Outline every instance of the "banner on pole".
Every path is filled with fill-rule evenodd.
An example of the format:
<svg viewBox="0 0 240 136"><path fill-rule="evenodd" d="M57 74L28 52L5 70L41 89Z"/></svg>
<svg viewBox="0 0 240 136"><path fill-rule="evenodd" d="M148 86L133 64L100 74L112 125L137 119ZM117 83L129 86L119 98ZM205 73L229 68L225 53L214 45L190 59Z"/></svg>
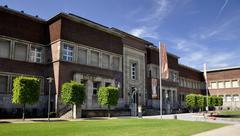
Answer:
<svg viewBox="0 0 240 136"><path fill-rule="evenodd" d="M161 55L160 59L161 57L161 71L162 77L161 75L162 79L168 79L169 77L169 71L168 64L167 53L165 44L161 43L160 45L161 51L160 55Z"/></svg>
<svg viewBox="0 0 240 136"><path fill-rule="evenodd" d="M152 98L157 98L157 79L152 79Z"/></svg>

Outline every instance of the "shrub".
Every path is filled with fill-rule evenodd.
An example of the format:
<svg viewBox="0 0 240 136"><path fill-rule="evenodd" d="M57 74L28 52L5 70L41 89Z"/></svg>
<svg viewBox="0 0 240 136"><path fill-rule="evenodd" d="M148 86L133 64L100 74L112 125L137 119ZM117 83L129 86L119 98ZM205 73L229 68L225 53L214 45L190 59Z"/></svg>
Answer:
<svg viewBox="0 0 240 136"><path fill-rule="evenodd" d="M67 82L62 85L62 89L61 96L62 100L65 104L72 105L72 111L73 109L73 105L82 105L86 97L84 89L85 89L84 85L76 82L77 81L70 81L72 82Z"/></svg>
<svg viewBox="0 0 240 136"><path fill-rule="evenodd" d="M108 108L108 117L110 117L110 106L114 106L117 105L119 97L119 89L115 87L111 87L112 86L108 87L100 87L100 89L99 89L97 94L98 98L98 100L99 104L103 106L107 106Z"/></svg>
<svg viewBox="0 0 240 136"><path fill-rule="evenodd" d="M27 104L31 104L31 105L37 102L38 102L40 93L40 83L39 79L31 77L27 77L21 76L16 78L15 78L13 82L13 90L12 103L17 104L22 104L23 106L23 121L25 118L25 105Z"/></svg>
<svg viewBox="0 0 240 136"><path fill-rule="evenodd" d="M187 107L191 109L192 111L195 107L196 109L197 102L196 95L194 94L190 94L188 95L187 95L185 99Z"/></svg>

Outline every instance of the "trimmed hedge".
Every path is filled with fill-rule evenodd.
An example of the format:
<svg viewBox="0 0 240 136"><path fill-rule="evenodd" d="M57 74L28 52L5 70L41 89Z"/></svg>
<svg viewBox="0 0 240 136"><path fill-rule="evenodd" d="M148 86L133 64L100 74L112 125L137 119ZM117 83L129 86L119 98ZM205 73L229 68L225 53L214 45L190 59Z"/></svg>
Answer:
<svg viewBox="0 0 240 136"><path fill-rule="evenodd" d="M199 109L204 110L204 109L207 105L207 97L202 95L194 94L190 94L188 95L187 95L185 99L187 107L191 110L192 110L196 109L195 110ZM222 106L223 102L223 101L222 97L214 96L209 96L208 99L208 105L211 109L212 108L215 106Z"/></svg>

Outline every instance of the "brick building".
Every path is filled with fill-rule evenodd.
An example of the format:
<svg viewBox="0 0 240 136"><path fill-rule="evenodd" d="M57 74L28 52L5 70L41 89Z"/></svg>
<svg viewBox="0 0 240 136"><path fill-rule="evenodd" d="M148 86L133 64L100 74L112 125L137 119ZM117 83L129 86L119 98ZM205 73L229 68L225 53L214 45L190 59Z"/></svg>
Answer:
<svg viewBox="0 0 240 136"><path fill-rule="evenodd" d="M158 81L158 52L157 47L150 42L134 36L115 28L110 28L72 14L61 13L48 20L39 19L39 17L33 16L4 7L0 7L0 103L0 113L3 115L18 115L21 111L21 105L14 105L11 103L12 91L12 83L14 78L20 75L37 77L41 79L41 94L39 102L33 106L27 105L27 111L34 116L45 116L47 111L48 83L46 77L54 77L51 99L51 111L57 112L59 116L66 114L71 108L63 104L60 97L62 84L69 81L74 80L82 83L86 85L86 90L87 99L82 107L85 114L95 114L106 108L100 106L97 102L97 91L100 86L115 86L120 88L119 104L113 109L119 109L119 112L126 110L131 109L133 115L136 111L136 105L140 104L148 108L159 108L159 102L158 85L152 83ZM163 89L164 109L166 113L170 113L179 108L183 108L185 95L191 93L201 93L201 89L204 88L202 72L180 64L178 62L179 57L168 52L168 60L170 71L170 80L163 80Z"/></svg>
<svg viewBox="0 0 240 136"><path fill-rule="evenodd" d="M238 66L236 67L229 67L216 69L208 70L207 74L208 78L208 87L210 95L217 96L222 96L223 98L223 108L228 109L233 109L240 108L240 67Z"/></svg>

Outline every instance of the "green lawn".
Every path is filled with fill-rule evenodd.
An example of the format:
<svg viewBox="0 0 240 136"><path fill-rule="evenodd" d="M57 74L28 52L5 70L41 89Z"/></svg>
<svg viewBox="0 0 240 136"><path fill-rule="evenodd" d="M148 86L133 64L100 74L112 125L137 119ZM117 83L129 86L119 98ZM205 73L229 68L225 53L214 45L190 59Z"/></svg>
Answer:
<svg viewBox="0 0 240 136"><path fill-rule="evenodd" d="M221 110L220 115L240 115L240 111L239 110L237 111L222 111Z"/></svg>
<svg viewBox="0 0 240 136"><path fill-rule="evenodd" d="M0 136L161 136L187 136L209 130L225 126L222 124L215 124L200 122L193 122L173 120L141 119L112 119L110 120L95 120L66 122L38 123L26 123L4 124L0 124Z"/></svg>

